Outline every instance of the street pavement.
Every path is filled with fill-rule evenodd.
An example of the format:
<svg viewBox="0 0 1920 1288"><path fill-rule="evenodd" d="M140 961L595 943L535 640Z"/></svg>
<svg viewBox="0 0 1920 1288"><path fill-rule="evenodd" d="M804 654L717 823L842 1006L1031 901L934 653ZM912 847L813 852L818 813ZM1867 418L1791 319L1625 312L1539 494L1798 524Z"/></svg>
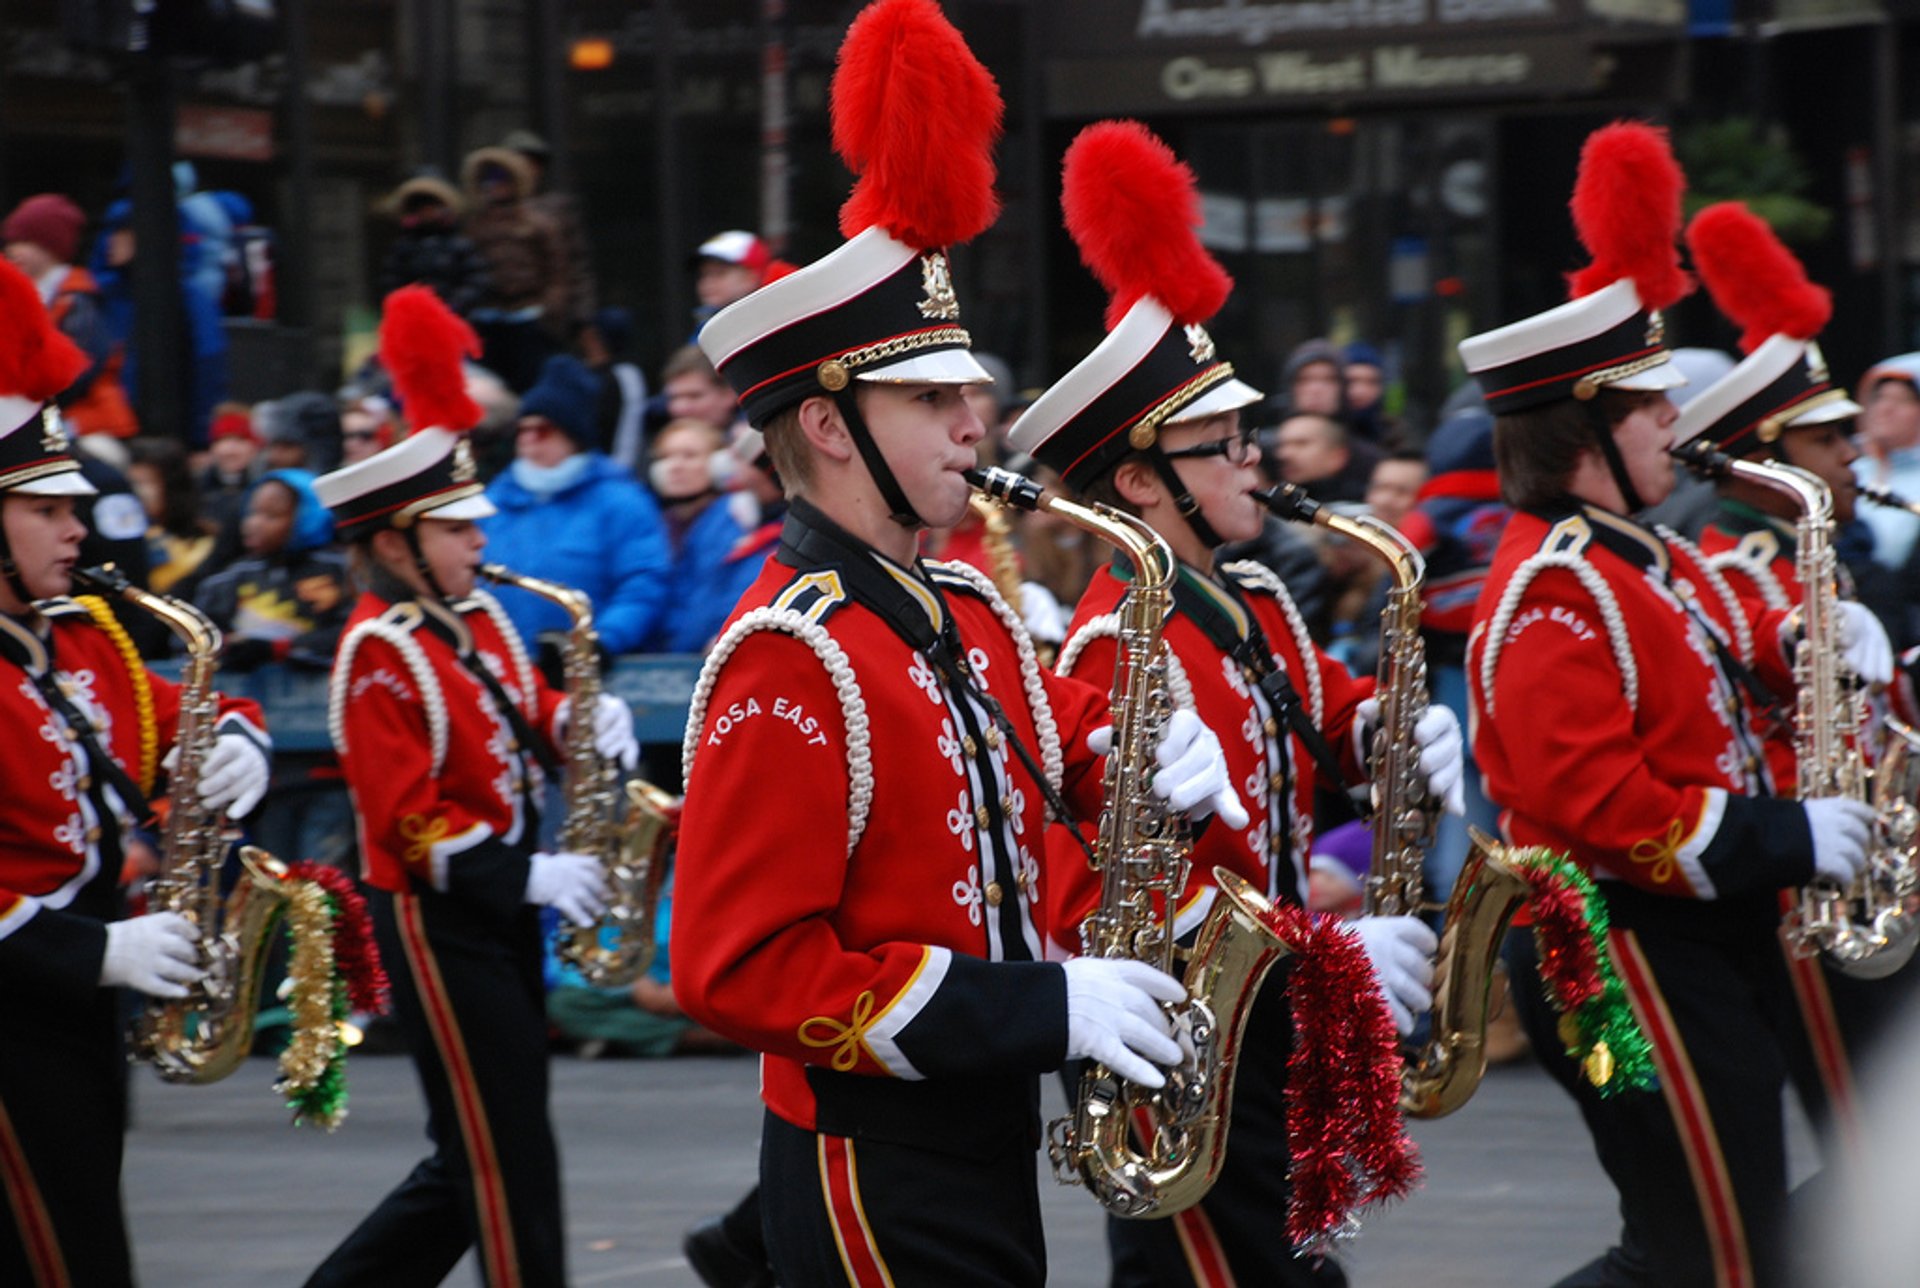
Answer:
<svg viewBox="0 0 1920 1288"><path fill-rule="evenodd" d="M335 1134L290 1126L270 1088L274 1065L257 1058L214 1087L174 1087L134 1069L136 1121L128 1137L125 1185L140 1282L148 1288L254 1288L296 1284L425 1152L424 1113L411 1065L403 1056L365 1055L350 1062L351 1115ZM1535 1067L1493 1069L1472 1102L1451 1118L1413 1124L1425 1163L1425 1181L1409 1201L1368 1216L1363 1233L1342 1253L1356 1285L1492 1288L1545 1285L1603 1249L1614 1229L1613 1200L1570 1101ZM581 1060L562 1054L554 1059L553 1105L565 1168L570 1270L575 1285L683 1285L697 1283L678 1251L681 1231L698 1217L730 1205L754 1178L759 1119L754 1061L739 1057ZM1085 1191L1043 1184L1052 1278L1058 1288L1093 1288L1106 1282L1101 1217ZM477 1283L469 1263L449 1283ZM1052 1109L1060 1106L1057 1083L1047 1080Z"/></svg>

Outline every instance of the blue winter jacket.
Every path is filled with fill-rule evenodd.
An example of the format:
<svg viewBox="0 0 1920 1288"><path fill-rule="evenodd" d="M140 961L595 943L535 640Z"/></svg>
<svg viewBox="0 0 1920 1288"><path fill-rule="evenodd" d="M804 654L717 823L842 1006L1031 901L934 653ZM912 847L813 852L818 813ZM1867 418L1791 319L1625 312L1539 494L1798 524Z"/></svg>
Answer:
<svg viewBox="0 0 1920 1288"><path fill-rule="evenodd" d="M670 558L663 523L653 499L630 474L601 453L594 452L581 478L544 501L515 481L511 471L500 474L486 489L500 513L480 522L489 541L484 558L526 574L560 582L586 592L594 606L596 626L605 649L614 654L638 651L660 620L667 601ZM542 631L564 631L569 623L563 609L513 588L499 587L494 592L530 647Z"/></svg>
<svg viewBox="0 0 1920 1288"><path fill-rule="evenodd" d="M653 652L692 653L701 651L711 642L730 613L742 588L734 585L726 559L745 535L723 496L709 503L689 525L674 556L671 602L649 647Z"/></svg>

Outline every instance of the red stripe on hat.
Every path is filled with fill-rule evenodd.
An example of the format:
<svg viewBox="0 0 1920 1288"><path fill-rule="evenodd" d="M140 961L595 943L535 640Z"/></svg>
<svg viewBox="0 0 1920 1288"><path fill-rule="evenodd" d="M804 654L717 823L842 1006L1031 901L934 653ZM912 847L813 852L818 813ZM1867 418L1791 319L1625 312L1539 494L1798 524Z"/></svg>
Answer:
<svg viewBox="0 0 1920 1288"><path fill-rule="evenodd" d="M402 893L394 897L406 957L440 1057L449 1080L472 1179L478 1222L478 1245L490 1288L511 1288L521 1283L503 1178L482 1099L454 1011L425 932L417 897Z"/></svg>
<svg viewBox="0 0 1920 1288"><path fill-rule="evenodd" d="M825 361L842 358L857 351L894 342L906 338L950 329L950 325L944 324L939 326L924 327L836 351L765 378L738 394L738 400L743 402L763 388L802 372L816 368ZM741 350L732 355L715 370L724 371L725 365L732 362L740 356ZM848 373L857 376L857 371Z"/></svg>
<svg viewBox="0 0 1920 1288"><path fill-rule="evenodd" d="M1111 431L1096 441L1070 463L1061 473L1063 477L1075 470L1090 456L1098 451L1118 434L1130 428L1155 408L1169 401L1196 384L1213 378L1224 363L1214 363L1174 390L1163 393L1134 412ZM1141 364L1136 363L1087 403L1089 407ZM1153 353L1151 349L1142 356L1142 363ZM1085 406L1075 415L1084 414ZM1215 378L1214 383L1225 383Z"/></svg>
<svg viewBox="0 0 1920 1288"><path fill-rule="evenodd" d="M1585 367L1571 370L1489 392L1484 395L1485 401L1489 402L1527 390L1569 379L1574 379L1591 372L1619 366L1662 351L1665 346L1658 343L1629 354L1612 356L1605 360Z"/></svg>
<svg viewBox="0 0 1920 1288"><path fill-rule="evenodd" d="M1742 1217L1735 1200L1732 1183L1696 1072L1666 1003L1632 931L1613 930L1608 937L1610 950L1639 1022L1649 1038L1662 1090L1686 1157L1714 1265L1716 1288L1752 1288L1755 1283Z"/></svg>
<svg viewBox="0 0 1920 1288"><path fill-rule="evenodd" d="M0 1181L16 1219L36 1288L68 1288L70 1280L50 1216L4 1105L0 1102Z"/></svg>

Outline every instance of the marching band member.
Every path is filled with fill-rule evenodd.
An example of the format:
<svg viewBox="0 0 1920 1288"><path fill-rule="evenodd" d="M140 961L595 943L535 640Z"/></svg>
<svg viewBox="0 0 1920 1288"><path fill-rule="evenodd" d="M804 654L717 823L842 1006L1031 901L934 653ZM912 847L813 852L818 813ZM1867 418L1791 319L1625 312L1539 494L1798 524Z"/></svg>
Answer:
<svg viewBox="0 0 1920 1288"><path fill-rule="evenodd" d="M1750 675L1780 693L1791 686L1784 612L1746 607L1693 549L1640 525L1633 516L1671 491L1675 409L1664 391L1677 385L1657 312L1686 291L1675 248L1682 180L1659 130L1618 123L1588 139L1572 207L1594 264L1575 276L1572 302L1460 343L1461 356L1487 392L1502 494L1514 508L1475 615L1466 661L1476 716L1474 750L1510 841L1565 851L1597 880L1611 923L1610 953L1652 1047L1662 1095L1602 1097L1583 1081L1575 1091L1601 1161L1620 1194L1625 1243L1563 1283L1744 1286L1782 1283L1786 1180L1781 1096L1787 1047L1803 1040L1780 950L1777 892L1820 874L1847 882L1863 864L1872 811L1852 799L1778 800L1751 718ZM1850 613L1855 661L1872 651L1869 628ZM1537 1048L1555 1043L1550 1025L1533 1025Z"/></svg>
<svg viewBox="0 0 1920 1288"><path fill-rule="evenodd" d="M1102 122L1083 131L1066 153L1064 201L1069 231L1114 298L1108 339L1035 401L1015 427L1010 442L1060 474L1068 489L1141 517L1167 540L1182 564L1164 637L1176 672L1175 700L1213 728L1238 731L1225 741L1229 774L1251 816L1245 827L1210 826L1195 840L1174 931L1190 943L1219 893L1212 876L1216 864L1244 878L1272 901L1304 905L1315 786L1336 771L1342 784L1363 778L1364 727L1378 719L1371 678L1357 679L1313 645L1284 585L1261 564L1216 565L1220 546L1258 536L1264 519L1257 444L1240 411L1261 398L1220 359L1201 324L1222 304L1232 282L1196 240L1197 198L1192 177L1159 140L1134 122ZM1271 977L1255 1004L1233 1097L1228 1152L1219 1178L1201 1203L1164 1220L1109 1219L1114 1285L1346 1283L1336 1260L1299 1258L1274 1231L1274 1214L1287 1211L1289 1148L1285 1095L1294 1024L1284 981ZM1372 917L1356 923L1401 1033L1429 1006L1435 936L1418 917ZM1134 570L1119 558L1095 576L1075 613L1056 669L1106 686L1114 675L1118 607ZM1077 952L1077 927L1098 901L1100 879L1062 828L1052 838L1057 866L1049 897L1055 937ZM1423 763L1438 794L1458 791L1462 738L1451 712L1433 706L1419 731Z"/></svg>
<svg viewBox="0 0 1920 1288"><path fill-rule="evenodd" d="M424 288L408 287L387 298L381 351L415 432L379 454L321 477L316 485L367 582L334 663L328 720L354 806L379 947L390 974L394 1007L422 1081L434 1149L313 1273L311 1285L438 1284L471 1246L488 1285L559 1285L566 1282L559 1163L548 1113L548 1075L539 906L550 906L575 924L591 925L604 906L605 879L594 855L534 852L544 764L551 762L574 713L541 677L495 600L474 588L485 539L475 521L492 513L461 431L481 418L462 386L462 355L478 349L471 332ZM629 709L607 694L593 713L600 752L632 766L636 755Z"/></svg>
<svg viewBox="0 0 1920 1288"><path fill-rule="evenodd" d="M84 478L53 400L85 368L87 360L48 320L33 284L8 262L0 265L0 480L0 719L7 726L0 821L0 992L7 999L8 1023L0 1027L0 1189L0 1283L128 1285L133 1277L119 1188L127 1099L121 986L158 998L182 998L205 971L198 941L187 920L173 911L122 918L121 881L127 832L147 819L148 800L180 722L179 688L147 670L113 617L67 599L86 526L75 515L75 499L96 493ZM267 790L269 745L255 703L221 699L213 748L198 770L202 803L238 818L256 805Z"/></svg>
<svg viewBox="0 0 1920 1288"><path fill-rule="evenodd" d="M1043 840L1050 798L1098 809L1102 763L1087 745L1107 706L1100 691L1043 673L1023 625L981 573L916 559L919 530L956 524L968 510L974 447L985 431L960 389L988 378L970 354L944 247L983 231L994 215L990 150L1002 109L993 82L930 0L876 0L850 28L832 89L835 144L862 178L841 217L847 243L721 312L701 331L700 344L738 393L792 498L779 545L710 652L690 712L674 914L675 986L695 1019L763 1053L762 1207L772 1261L780 1284L1042 1284L1047 1271L1036 1186L1038 1075L1077 1055L1099 1059L1152 1086L1181 1055L1159 1003L1182 998L1180 984L1139 961L1044 961ZM1238 812L1215 738L1195 724L1161 745L1158 786L1173 808Z"/></svg>

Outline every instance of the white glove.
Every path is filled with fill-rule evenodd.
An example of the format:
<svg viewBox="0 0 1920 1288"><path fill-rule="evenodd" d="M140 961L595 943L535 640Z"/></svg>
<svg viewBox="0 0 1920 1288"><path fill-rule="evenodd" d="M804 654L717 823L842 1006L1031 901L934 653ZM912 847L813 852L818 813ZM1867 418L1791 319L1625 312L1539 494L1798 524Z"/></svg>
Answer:
<svg viewBox="0 0 1920 1288"><path fill-rule="evenodd" d="M597 698L593 712L595 749L603 759L618 762L623 769L630 771L637 766L638 745L633 732L633 712L625 702L611 694L602 692ZM556 740L565 743L571 715L571 699L567 698L556 708L555 727L559 732Z"/></svg>
<svg viewBox="0 0 1920 1288"><path fill-rule="evenodd" d="M1464 791L1463 787L1464 747L1458 721L1450 709L1439 705L1430 705L1415 724L1414 739L1420 750L1419 765L1430 794L1441 801L1445 813L1464 815ZM1357 757L1363 765L1368 763L1374 735L1380 724L1380 706L1377 698L1369 697L1357 705L1353 727Z"/></svg>
<svg viewBox="0 0 1920 1288"><path fill-rule="evenodd" d="M1439 943L1431 928L1415 916L1367 916L1355 920L1350 927L1360 940L1373 967L1379 990L1391 1011L1397 1031L1403 1036L1411 1034L1417 1016L1432 1008L1433 958Z"/></svg>
<svg viewBox="0 0 1920 1288"><path fill-rule="evenodd" d="M1067 1057L1085 1057L1107 1066L1121 1077L1149 1088L1160 1088L1166 1079L1155 1065L1175 1065L1182 1059L1182 1050L1172 1036L1170 1021L1158 1003L1184 1001L1187 990L1172 977L1144 963L1130 960L1078 957L1065 961L1068 1021Z"/></svg>
<svg viewBox="0 0 1920 1288"><path fill-rule="evenodd" d="M1843 886L1850 884L1864 866L1876 816L1874 809L1859 800L1843 797L1827 797L1808 800L1803 805L1811 833L1815 874Z"/></svg>
<svg viewBox="0 0 1920 1288"><path fill-rule="evenodd" d="M174 999L187 997L187 986L205 976L190 923L177 912L161 912L108 923L100 980L101 987L130 987L153 997Z"/></svg>
<svg viewBox="0 0 1920 1288"><path fill-rule="evenodd" d="M1837 601L1838 631L1844 659L1855 675L1868 684L1883 685L1891 681L1893 674L1893 654L1887 634L1877 617L1865 605L1852 601Z"/></svg>
<svg viewBox="0 0 1920 1288"><path fill-rule="evenodd" d="M599 860L591 855L569 852L541 853L532 856L524 898L526 903L553 907L575 926L592 926L606 906L607 887L604 871Z"/></svg>
<svg viewBox="0 0 1920 1288"><path fill-rule="evenodd" d="M1173 810L1199 820L1217 812L1225 824L1236 831L1247 826L1250 818L1231 785L1224 756L1217 738L1190 709L1179 709L1168 719L1155 754L1161 769L1152 776L1152 790ZM1103 726L1088 735L1088 748L1097 755L1107 755L1112 745L1112 726Z"/></svg>
<svg viewBox="0 0 1920 1288"><path fill-rule="evenodd" d="M217 737L200 768L198 792L202 805L211 810L223 809L229 818L238 819L252 811L264 797L270 784L270 763L266 752L252 739L240 733L223 733ZM177 769L179 749L176 745L163 759L163 766L170 773Z"/></svg>

